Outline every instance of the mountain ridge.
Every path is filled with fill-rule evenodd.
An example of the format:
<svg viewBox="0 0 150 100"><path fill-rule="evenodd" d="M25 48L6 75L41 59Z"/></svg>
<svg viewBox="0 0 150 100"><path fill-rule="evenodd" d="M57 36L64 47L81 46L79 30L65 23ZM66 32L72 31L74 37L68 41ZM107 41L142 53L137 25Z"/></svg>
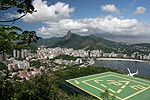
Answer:
<svg viewBox="0 0 150 100"><path fill-rule="evenodd" d="M32 44L35 46L45 45L47 47L62 47L66 48L81 49L99 49L103 50L104 49L111 49L118 48L124 44L121 43L112 41L105 39L101 37L97 37L93 35L85 36L81 36L77 34L75 34L70 31L68 31L66 35L62 37L55 37L47 39L43 39L39 40L36 44Z"/></svg>

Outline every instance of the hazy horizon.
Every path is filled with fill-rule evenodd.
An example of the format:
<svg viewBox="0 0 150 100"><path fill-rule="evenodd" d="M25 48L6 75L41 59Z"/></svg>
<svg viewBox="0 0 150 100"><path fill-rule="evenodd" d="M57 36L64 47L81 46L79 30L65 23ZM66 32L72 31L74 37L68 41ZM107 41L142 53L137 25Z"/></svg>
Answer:
<svg viewBox="0 0 150 100"><path fill-rule="evenodd" d="M84 35L86 34L82 35L84 34L78 34L78 35L82 36L86 36L95 35L93 36L99 37L112 41L116 42L120 42L130 44L144 43L150 43L150 41L149 37L147 38L143 37L139 38L141 37L136 38L138 37L134 37L122 36L124 37L118 36L110 36L102 35L88 34ZM47 37L46 37L42 39L47 39L57 37L65 37L63 36L67 35L67 31L66 34L65 34L61 36ZM145 38L146 40L148 42L145 42ZM71 33L76 34L78 33L73 33L73 32Z"/></svg>

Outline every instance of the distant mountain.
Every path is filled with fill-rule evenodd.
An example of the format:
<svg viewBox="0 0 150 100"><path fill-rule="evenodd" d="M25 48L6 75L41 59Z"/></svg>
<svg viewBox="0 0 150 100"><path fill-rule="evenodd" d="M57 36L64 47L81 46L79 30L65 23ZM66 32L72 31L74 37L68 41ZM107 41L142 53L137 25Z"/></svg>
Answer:
<svg viewBox="0 0 150 100"><path fill-rule="evenodd" d="M38 40L38 42L33 44L34 46L38 46L45 45L47 47L64 47L76 49L99 49L103 50L103 49L107 50L105 49L111 50L117 48L119 48L124 45L121 43L115 42L108 40L105 39L100 37L97 37L93 35L85 36L81 36L77 34L74 34L70 31L68 31L67 35L66 35L62 37L56 37L48 39L44 39Z"/></svg>

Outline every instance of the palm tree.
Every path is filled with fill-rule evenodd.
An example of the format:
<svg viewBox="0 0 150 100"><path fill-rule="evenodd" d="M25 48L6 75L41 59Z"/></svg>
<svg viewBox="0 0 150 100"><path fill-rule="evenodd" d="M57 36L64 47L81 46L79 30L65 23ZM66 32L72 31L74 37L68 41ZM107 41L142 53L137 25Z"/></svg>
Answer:
<svg viewBox="0 0 150 100"><path fill-rule="evenodd" d="M106 91L102 93L100 93L102 99L105 100L116 100L116 99L115 95L111 96L108 90L104 90Z"/></svg>

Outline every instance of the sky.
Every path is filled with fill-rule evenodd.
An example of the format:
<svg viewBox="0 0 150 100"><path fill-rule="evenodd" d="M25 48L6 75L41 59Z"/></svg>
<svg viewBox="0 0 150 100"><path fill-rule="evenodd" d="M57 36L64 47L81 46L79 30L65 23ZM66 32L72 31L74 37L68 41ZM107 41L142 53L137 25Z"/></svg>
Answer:
<svg viewBox="0 0 150 100"><path fill-rule="evenodd" d="M107 39L120 42L133 43L145 43L149 42L150 44L150 8L149 3L150 5L150 0L33 0L33 2L32 3L37 11L32 14L28 14L20 20L15 22L14 25L21 27L24 30L32 30L36 31L38 36L40 36L44 38L59 37L66 35L69 30L73 33L75 33L81 35L90 35L90 34L106 38ZM4 12L1 11L0 14L2 15L1 19L18 18L16 17L22 16L16 12L15 11L15 7L14 9L8 10Z"/></svg>

